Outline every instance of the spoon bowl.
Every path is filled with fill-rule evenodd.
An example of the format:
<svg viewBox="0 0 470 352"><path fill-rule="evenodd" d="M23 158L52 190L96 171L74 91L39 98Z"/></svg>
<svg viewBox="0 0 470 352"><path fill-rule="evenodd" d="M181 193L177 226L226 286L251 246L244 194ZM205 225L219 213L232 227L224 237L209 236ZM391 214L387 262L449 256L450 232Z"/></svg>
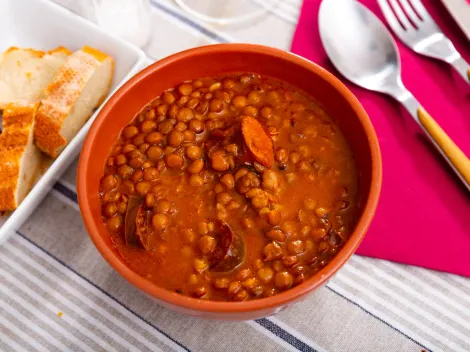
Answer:
<svg viewBox="0 0 470 352"><path fill-rule="evenodd" d="M324 48L333 64L340 73L352 82L364 88L385 93L390 93L390 88L400 83L400 60L397 47L390 33L381 21L363 5L355 1L347 0L325 0L321 3L319 15L319 25L320 35Z"/></svg>

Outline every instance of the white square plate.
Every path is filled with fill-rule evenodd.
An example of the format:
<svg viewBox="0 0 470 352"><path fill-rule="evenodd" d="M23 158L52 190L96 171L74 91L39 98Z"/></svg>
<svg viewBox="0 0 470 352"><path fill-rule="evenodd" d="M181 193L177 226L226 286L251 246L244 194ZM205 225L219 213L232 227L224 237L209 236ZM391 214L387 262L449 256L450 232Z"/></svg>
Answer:
<svg viewBox="0 0 470 352"><path fill-rule="evenodd" d="M146 65L146 56L141 50L119 39L105 33L100 28L75 14L48 0L5 0L0 2L0 12L2 16L0 23L0 53L12 46L23 47L29 47L40 50L50 50L58 46L63 46L73 51L77 50L86 45L94 47L112 56L115 61L115 70L111 93ZM0 244L4 242L14 231L18 229L39 204L54 184L79 153L87 132L97 113L96 111L90 119L43 175L17 209L8 216L0 216Z"/></svg>

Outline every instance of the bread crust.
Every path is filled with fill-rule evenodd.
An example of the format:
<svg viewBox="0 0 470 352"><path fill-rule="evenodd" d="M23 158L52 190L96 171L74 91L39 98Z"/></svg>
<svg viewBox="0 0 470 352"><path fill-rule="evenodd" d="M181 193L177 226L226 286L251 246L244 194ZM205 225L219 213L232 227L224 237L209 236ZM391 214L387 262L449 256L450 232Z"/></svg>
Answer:
<svg viewBox="0 0 470 352"><path fill-rule="evenodd" d="M0 135L0 211L7 211L16 209L22 199L17 199L16 195L19 184L21 172L21 159L25 151L28 144L33 137L31 131L34 127L34 120L39 104L10 104L3 110L3 131ZM37 170L28 170L33 173L32 180L36 174Z"/></svg>

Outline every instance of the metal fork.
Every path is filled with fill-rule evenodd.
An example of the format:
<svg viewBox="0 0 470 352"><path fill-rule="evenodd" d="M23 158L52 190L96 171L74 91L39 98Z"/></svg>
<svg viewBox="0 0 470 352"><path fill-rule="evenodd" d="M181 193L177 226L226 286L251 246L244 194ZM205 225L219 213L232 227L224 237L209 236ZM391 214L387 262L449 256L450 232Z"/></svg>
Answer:
<svg viewBox="0 0 470 352"><path fill-rule="evenodd" d="M402 42L414 51L420 54L446 62L451 65L463 78L466 82L470 84L470 65L462 57L448 38L437 25L423 5L421 0L378 0L379 5L389 25Z"/></svg>

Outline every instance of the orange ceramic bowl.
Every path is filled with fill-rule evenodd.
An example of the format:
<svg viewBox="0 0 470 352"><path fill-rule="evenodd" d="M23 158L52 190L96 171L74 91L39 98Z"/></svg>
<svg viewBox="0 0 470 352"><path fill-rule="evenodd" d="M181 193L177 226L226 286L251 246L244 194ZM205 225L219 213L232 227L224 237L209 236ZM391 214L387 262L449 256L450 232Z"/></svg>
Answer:
<svg viewBox="0 0 470 352"><path fill-rule="evenodd" d="M93 242L110 265L132 284L156 299L158 303L176 311L207 318L231 320L245 320L258 318L272 314L303 298L310 292L323 285L352 255L364 237L375 213L382 182L382 166L378 141L373 127L366 113L354 95L334 76L314 63L287 52L263 46L242 44L223 44L196 48L175 54L151 65L126 82L109 100L98 115L89 132L82 150L78 170L78 196L81 212L87 229ZM303 90L318 100L337 124L347 139L354 153L360 174L361 214L356 227L350 238L337 255L329 264L304 283L272 297L244 302L219 302L186 297L159 287L137 274L127 266L113 246L100 214L99 186L106 158L123 127L151 100L167 89L187 80L237 72L253 72L283 80Z"/></svg>

